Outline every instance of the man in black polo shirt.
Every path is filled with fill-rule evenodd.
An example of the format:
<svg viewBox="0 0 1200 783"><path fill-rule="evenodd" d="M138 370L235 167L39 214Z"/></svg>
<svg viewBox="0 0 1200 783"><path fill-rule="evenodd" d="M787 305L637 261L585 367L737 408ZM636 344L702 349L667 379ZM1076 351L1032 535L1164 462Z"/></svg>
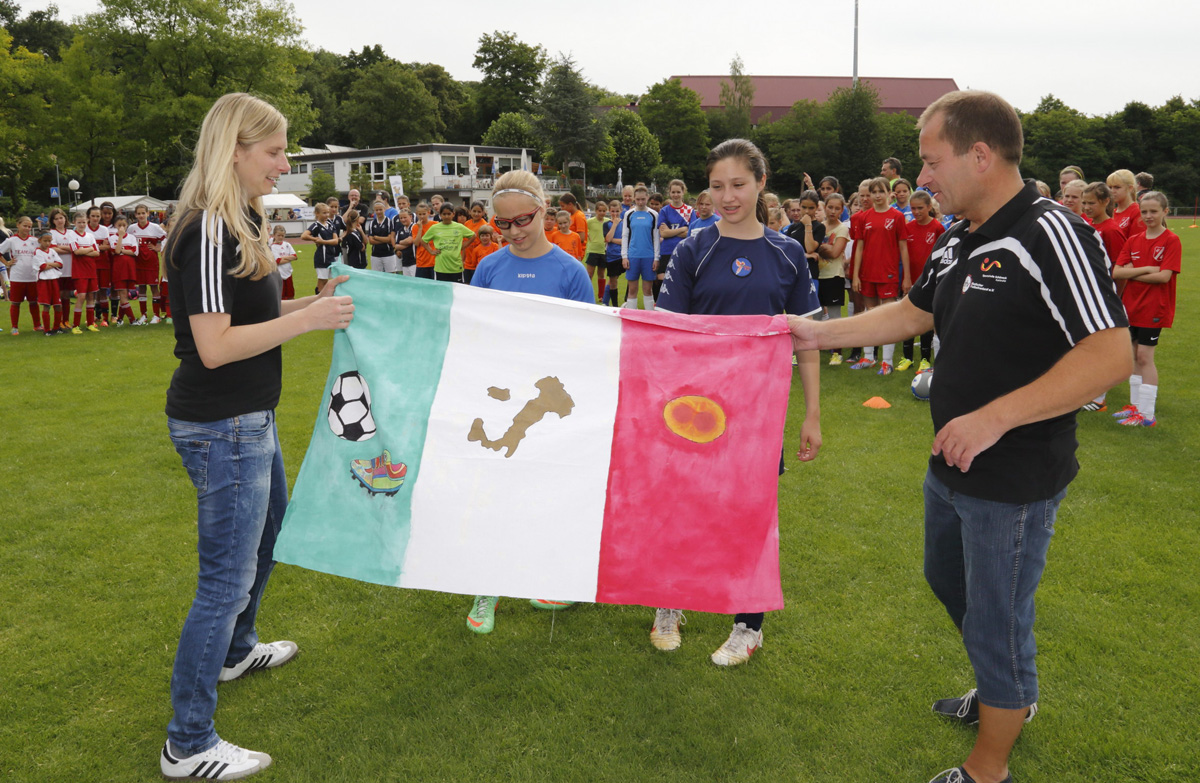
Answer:
<svg viewBox="0 0 1200 783"><path fill-rule="evenodd" d="M904 299L852 319L817 322L789 317L796 348L805 350L896 342L936 327L942 343L931 391L931 411L936 433L925 483L925 576L961 633L976 679L976 687L960 698L935 702L934 711L980 727L976 744L964 764L940 774L933 783L1009 782L1008 756L1023 724L1035 714L1038 691L1033 632L1034 602L1059 505L1077 471L1075 429L1077 408L1131 373L1126 319L1095 232L1074 214L1038 194L1032 182L1022 182L1018 168L1023 144L1020 120L1008 102L991 93L966 91L943 95L919 119L922 171L917 183L930 189L944 211L963 219L939 238L922 275Z"/></svg>

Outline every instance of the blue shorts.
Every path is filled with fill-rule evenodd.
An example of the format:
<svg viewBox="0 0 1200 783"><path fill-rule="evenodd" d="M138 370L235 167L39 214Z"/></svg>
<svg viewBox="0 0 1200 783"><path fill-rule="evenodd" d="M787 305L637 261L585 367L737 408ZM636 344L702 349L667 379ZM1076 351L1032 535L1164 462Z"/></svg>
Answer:
<svg viewBox="0 0 1200 783"><path fill-rule="evenodd" d="M653 268L654 258L629 258L629 267L626 273L626 277L627 281L636 281L639 277L645 281L652 281L656 278L656 274Z"/></svg>

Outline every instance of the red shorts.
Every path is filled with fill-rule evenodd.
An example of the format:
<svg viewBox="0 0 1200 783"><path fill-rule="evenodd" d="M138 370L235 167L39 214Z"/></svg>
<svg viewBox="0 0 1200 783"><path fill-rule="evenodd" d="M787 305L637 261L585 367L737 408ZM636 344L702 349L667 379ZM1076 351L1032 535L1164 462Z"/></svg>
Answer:
<svg viewBox="0 0 1200 783"><path fill-rule="evenodd" d="M58 279L60 296L68 298L73 294L74 288L74 279L71 277L65 276Z"/></svg>
<svg viewBox="0 0 1200 783"><path fill-rule="evenodd" d="M56 306L60 304L59 299L59 278L53 279L39 279L36 284L38 300L39 304L46 306Z"/></svg>
<svg viewBox="0 0 1200 783"><path fill-rule="evenodd" d="M289 278L282 281L282 300L293 300L295 297L294 284L293 279L289 277Z"/></svg>
<svg viewBox="0 0 1200 783"><path fill-rule="evenodd" d="M97 278L99 289L109 289L111 286L111 269L109 265L103 265L97 264Z"/></svg>
<svg viewBox="0 0 1200 783"><path fill-rule="evenodd" d="M111 282L113 288L131 288L136 285L137 275L136 263L133 256L126 255L122 255L114 259Z"/></svg>
<svg viewBox="0 0 1200 783"><path fill-rule="evenodd" d="M10 281L10 302L13 304L18 304L24 301L32 302L36 302L37 292L37 286L36 282L22 282Z"/></svg>
<svg viewBox="0 0 1200 783"><path fill-rule="evenodd" d="M883 299L896 299L899 295L899 284L896 282L883 282L879 283L864 281L860 281L860 292L863 297Z"/></svg>
<svg viewBox="0 0 1200 783"><path fill-rule="evenodd" d="M74 289L77 297L90 293L94 293L98 291L98 280L94 277L82 278L77 276L73 278Z"/></svg>
<svg viewBox="0 0 1200 783"><path fill-rule="evenodd" d="M138 259L136 265L136 279L138 285L157 285L159 280L159 268L157 260L150 262Z"/></svg>

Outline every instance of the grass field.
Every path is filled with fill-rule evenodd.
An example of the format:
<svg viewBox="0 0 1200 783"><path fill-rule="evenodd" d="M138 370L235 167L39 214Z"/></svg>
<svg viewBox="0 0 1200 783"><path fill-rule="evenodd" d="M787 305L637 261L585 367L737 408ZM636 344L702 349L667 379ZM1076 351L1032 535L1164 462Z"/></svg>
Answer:
<svg viewBox="0 0 1200 783"><path fill-rule="evenodd" d="M767 617L764 649L746 666L721 671L707 660L729 631L729 617L690 613L679 652L662 654L649 646L650 609L582 605L553 617L516 600L501 600L494 634L480 638L464 627L468 597L378 587L280 565L259 614L261 635L298 641L302 655L286 667L221 686L216 726L225 739L275 756L262 781L923 781L966 758L975 734L931 717L930 702L971 688L972 674L953 627L923 581L921 569L921 482L932 434L927 408L907 391L911 373L865 377L842 366L822 371L823 450L813 464L791 462L779 488L785 609ZM168 686L174 650L195 587L194 493L166 436L163 395L174 366L171 329L162 325L48 339L32 332L25 312L20 337L0 336L0 370L6 391L0 427L0 781L149 781L159 779L156 758L170 714ZM1011 767L1019 783L1200 780L1195 711L1199 695L1200 373L1190 357L1200 329L1200 231L1176 222L1185 250L1177 322L1160 343L1159 427L1131 431L1102 414L1080 415L1081 472L1061 510L1037 608L1042 711L1017 744ZM326 377L331 338L318 332L284 347L284 393L277 416L290 479L300 467ZM803 407L797 382L789 420L789 454L793 453ZM312 270L301 261L296 290L311 290ZM860 403L878 393L894 407L874 412ZM1124 384L1110 394L1110 409L1127 402Z"/></svg>

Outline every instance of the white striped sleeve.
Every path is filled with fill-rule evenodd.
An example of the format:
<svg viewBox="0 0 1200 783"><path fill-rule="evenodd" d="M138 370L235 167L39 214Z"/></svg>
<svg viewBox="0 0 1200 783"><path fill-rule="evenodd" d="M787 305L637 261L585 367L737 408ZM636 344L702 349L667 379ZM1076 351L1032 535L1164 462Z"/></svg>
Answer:
<svg viewBox="0 0 1200 783"><path fill-rule="evenodd" d="M226 263L233 260L226 257L224 225L222 219L208 211L203 211L197 219L182 230L179 243L174 253L179 261L168 261L168 273L175 266L181 274L181 285L188 314L229 313L232 308L232 288L234 281L226 268Z"/></svg>
<svg viewBox="0 0 1200 783"><path fill-rule="evenodd" d="M1072 344L1095 332L1125 325L1124 311L1107 270L1105 251L1094 229L1077 229L1063 211L1052 210L1039 217L1038 223L1045 235L1050 251L1041 260L1045 283L1067 328Z"/></svg>

